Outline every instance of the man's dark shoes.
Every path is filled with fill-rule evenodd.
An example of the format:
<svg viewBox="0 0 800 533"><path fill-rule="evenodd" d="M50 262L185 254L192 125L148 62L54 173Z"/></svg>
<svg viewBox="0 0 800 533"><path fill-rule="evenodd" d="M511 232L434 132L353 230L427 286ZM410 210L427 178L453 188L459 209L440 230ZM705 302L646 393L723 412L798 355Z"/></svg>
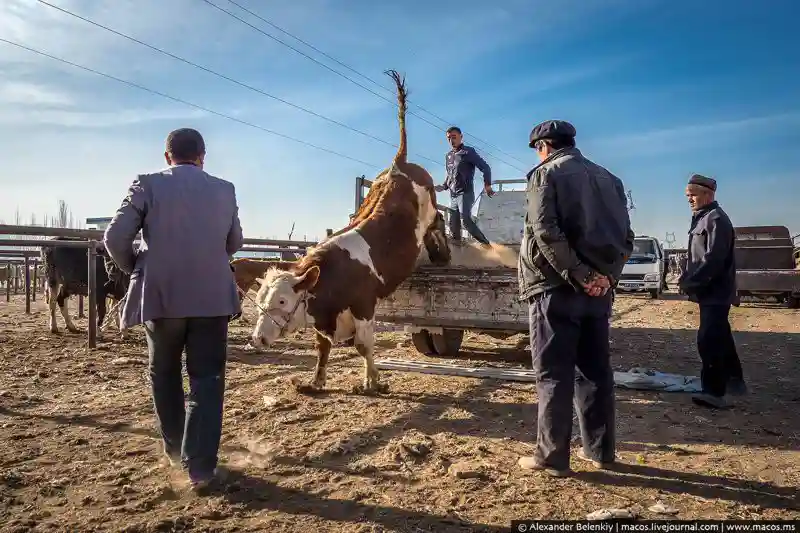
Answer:
<svg viewBox="0 0 800 533"><path fill-rule="evenodd" d="M726 401L724 397L716 396L706 393L692 395L692 401L698 405L715 409L726 409L730 407L730 404Z"/></svg>
<svg viewBox="0 0 800 533"><path fill-rule="evenodd" d="M729 380L726 387L727 393L733 396L744 396L748 393L748 389L743 379L739 378L736 378Z"/></svg>

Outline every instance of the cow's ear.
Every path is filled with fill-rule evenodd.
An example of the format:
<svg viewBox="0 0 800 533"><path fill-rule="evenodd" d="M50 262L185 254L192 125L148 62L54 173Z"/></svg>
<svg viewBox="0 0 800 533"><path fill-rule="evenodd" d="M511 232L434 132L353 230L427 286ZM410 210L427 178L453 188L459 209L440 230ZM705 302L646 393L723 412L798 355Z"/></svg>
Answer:
<svg viewBox="0 0 800 533"><path fill-rule="evenodd" d="M311 290L315 286L318 281L320 273L320 269L316 264L310 268L302 275L295 278L294 291L298 292L302 290Z"/></svg>

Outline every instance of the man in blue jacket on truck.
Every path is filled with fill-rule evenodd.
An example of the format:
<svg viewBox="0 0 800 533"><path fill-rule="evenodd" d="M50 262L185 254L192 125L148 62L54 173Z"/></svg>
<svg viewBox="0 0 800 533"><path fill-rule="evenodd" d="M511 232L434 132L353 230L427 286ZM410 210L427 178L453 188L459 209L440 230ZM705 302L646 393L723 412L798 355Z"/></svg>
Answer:
<svg viewBox="0 0 800 533"><path fill-rule="evenodd" d="M484 193L490 197L494 194L491 184L491 169L485 160L478 154L474 148L463 144L463 136L461 130L456 126L451 126L446 133L448 141L453 148L446 154L446 169L447 175L444 184L436 187L437 193L449 189L451 198L450 213L448 217L449 228L453 239L458 244L461 240L461 230L462 224L469 234L477 241L488 247L489 242L472 218L471 212L475 201L474 182L474 176L476 167L482 172L484 181Z"/></svg>

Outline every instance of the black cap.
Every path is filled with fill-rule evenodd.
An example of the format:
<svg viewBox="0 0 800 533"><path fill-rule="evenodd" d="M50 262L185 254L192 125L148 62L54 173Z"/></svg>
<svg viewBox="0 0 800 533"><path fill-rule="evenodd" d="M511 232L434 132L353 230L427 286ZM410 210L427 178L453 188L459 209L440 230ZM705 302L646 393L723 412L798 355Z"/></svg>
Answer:
<svg viewBox="0 0 800 533"><path fill-rule="evenodd" d="M205 153L205 145L203 137L197 130L189 128L182 128L173 131L169 134L166 140L166 151L171 154L174 159L178 161L192 161L196 159L201 155Z"/></svg>
<svg viewBox="0 0 800 533"><path fill-rule="evenodd" d="M574 138L576 135L576 130L574 126L568 122L560 120L550 120L541 123L534 127L530 135L530 140L529 147L533 148L535 143L540 140L547 139L555 139Z"/></svg>
<svg viewBox="0 0 800 533"><path fill-rule="evenodd" d="M716 180L702 175L697 174L693 174L689 180L688 184L701 186L716 192L717 186Z"/></svg>

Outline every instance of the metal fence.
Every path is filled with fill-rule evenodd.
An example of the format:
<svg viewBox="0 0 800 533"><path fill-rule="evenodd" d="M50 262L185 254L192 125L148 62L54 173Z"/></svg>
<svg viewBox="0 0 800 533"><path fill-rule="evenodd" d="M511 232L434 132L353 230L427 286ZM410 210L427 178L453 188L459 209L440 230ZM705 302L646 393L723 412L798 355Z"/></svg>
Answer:
<svg viewBox="0 0 800 533"><path fill-rule="evenodd" d="M24 285L26 297L26 313L30 313L30 301L35 299L36 286L38 282L38 265L42 247L83 248L87 250L87 272L88 326L87 330L89 348L96 348L97 332L96 270L97 250L102 242L104 231L96 230L32 226L0 225L0 235L8 238L0 238L0 266L4 263L8 278L6 282L6 301L11 302L11 285L15 284L14 292L17 293L20 277L17 273L17 266L24 265ZM294 255L304 255L307 248L318 244L312 241L301 241L251 238L245 238L241 252L274 252L285 258L285 254ZM79 317L83 317L83 296L79 296ZM81 240L69 241L51 240L52 237L74 238ZM33 263L33 285L31 281L31 263ZM29 237L45 237L45 239L33 239ZM12 264L15 272L12 276Z"/></svg>

